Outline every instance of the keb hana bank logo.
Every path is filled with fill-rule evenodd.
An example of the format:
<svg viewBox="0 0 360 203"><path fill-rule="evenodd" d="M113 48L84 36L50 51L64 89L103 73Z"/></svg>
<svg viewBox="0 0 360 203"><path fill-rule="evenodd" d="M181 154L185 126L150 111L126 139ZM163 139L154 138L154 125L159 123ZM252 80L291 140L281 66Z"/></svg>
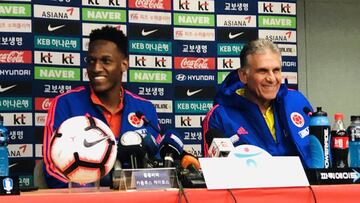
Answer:
<svg viewBox="0 0 360 203"><path fill-rule="evenodd" d="M181 69L200 70L214 70L215 68L215 58L207 58L203 57L199 58L195 57L175 57L175 69Z"/></svg>
<svg viewBox="0 0 360 203"><path fill-rule="evenodd" d="M19 63L28 64L32 63L32 53L31 51L27 51L9 50L0 50L0 63Z"/></svg>
<svg viewBox="0 0 360 203"><path fill-rule="evenodd" d="M135 8L148 9L165 10L171 10L171 1L169 0L131 0L127 3L129 3L129 8Z"/></svg>

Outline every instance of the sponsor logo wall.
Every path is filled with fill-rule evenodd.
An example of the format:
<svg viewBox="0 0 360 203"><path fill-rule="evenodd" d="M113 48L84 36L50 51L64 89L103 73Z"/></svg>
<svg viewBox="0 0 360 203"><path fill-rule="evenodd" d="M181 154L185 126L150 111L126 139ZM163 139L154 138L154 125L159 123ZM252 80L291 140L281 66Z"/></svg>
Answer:
<svg viewBox="0 0 360 203"><path fill-rule="evenodd" d="M0 5L0 113L5 117L5 125L9 128L11 135L9 150L11 163L23 165L41 158L41 147L43 126L46 118L46 111L52 98L60 94L84 84L88 81L87 74L84 68L84 59L88 45L88 37L91 30L107 25L115 27L128 35L130 68L124 78L127 89L153 102L158 112L160 124L164 130L174 128L184 137L186 149L201 157L201 121L211 107L217 87L231 70L239 68L240 64L239 53L247 41L258 38L265 38L277 43L282 51L284 79L287 78L292 88L297 88L297 73L296 0L275 0L271 1L243 0L110 0L10 0L1 0ZM31 170L27 167L20 174L30 178Z"/></svg>

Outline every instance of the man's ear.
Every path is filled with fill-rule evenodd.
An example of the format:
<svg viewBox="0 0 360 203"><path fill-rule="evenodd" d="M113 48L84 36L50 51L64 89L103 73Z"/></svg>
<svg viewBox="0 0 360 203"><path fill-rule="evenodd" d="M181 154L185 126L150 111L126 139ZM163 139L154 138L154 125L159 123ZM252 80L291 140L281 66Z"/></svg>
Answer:
<svg viewBox="0 0 360 203"><path fill-rule="evenodd" d="M238 71L239 78L241 82L245 85L247 84L247 72L245 68L240 68Z"/></svg>
<svg viewBox="0 0 360 203"><path fill-rule="evenodd" d="M126 72L128 70L129 64L128 58L124 58L121 63L120 66L121 66L121 70L122 72Z"/></svg>

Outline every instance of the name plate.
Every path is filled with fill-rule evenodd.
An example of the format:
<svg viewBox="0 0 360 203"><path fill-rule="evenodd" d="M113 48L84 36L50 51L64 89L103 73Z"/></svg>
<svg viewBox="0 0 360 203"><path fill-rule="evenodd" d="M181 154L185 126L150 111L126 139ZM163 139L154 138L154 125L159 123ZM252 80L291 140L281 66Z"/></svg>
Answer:
<svg viewBox="0 0 360 203"><path fill-rule="evenodd" d="M156 189L163 189L170 188L172 187L170 177L170 170L159 170L153 169L151 170L141 170L135 171L133 172L136 189L140 190L145 189L143 190Z"/></svg>
<svg viewBox="0 0 360 203"><path fill-rule="evenodd" d="M199 158L205 181L208 189L224 189L247 188L279 187L289 187L310 186L300 160L298 157L292 157L269 157L257 159L243 157L241 158L234 157L216 158Z"/></svg>

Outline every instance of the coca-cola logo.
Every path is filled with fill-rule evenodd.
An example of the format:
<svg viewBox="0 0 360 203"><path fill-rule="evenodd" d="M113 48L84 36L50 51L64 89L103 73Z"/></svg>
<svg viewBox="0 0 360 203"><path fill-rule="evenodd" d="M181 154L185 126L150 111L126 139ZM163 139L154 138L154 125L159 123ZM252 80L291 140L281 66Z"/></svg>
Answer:
<svg viewBox="0 0 360 203"><path fill-rule="evenodd" d="M42 106L41 106L43 110L48 110L50 106L50 100L51 99L47 98L42 102Z"/></svg>
<svg viewBox="0 0 360 203"><path fill-rule="evenodd" d="M209 69L208 64L208 59L206 58L198 58L194 59L184 58L181 62L181 68L186 69Z"/></svg>
<svg viewBox="0 0 360 203"><path fill-rule="evenodd" d="M6 50L1 52L0 53L0 63L31 63L31 52L29 51L18 51Z"/></svg>
<svg viewBox="0 0 360 203"><path fill-rule="evenodd" d="M23 57L23 53L25 52L21 51L12 51L8 53L0 53L0 62L5 63L22 63L24 62Z"/></svg>
<svg viewBox="0 0 360 203"><path fill-rule="evenodd" d="M163 0L136 0L135 2L135 6L139 8L143 8L156 9L164 9L164 7Z"/></svg>

